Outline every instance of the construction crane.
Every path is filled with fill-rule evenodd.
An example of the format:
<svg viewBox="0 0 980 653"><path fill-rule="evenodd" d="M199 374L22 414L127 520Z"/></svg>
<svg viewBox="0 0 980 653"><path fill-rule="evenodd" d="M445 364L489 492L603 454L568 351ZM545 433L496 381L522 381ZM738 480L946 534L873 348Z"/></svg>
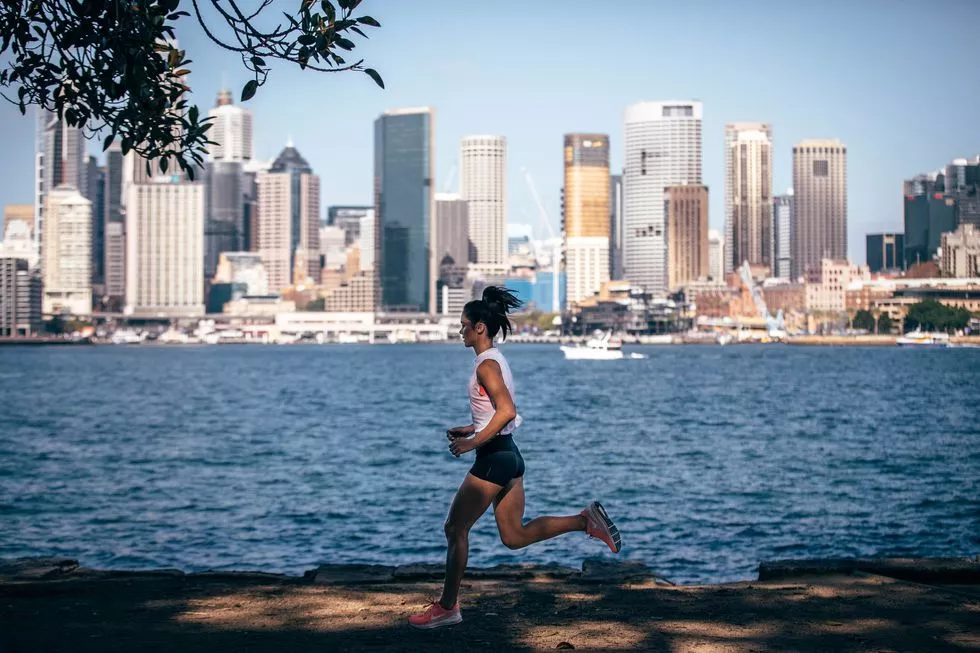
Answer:
<svg viewBox="0 0 980 653"><path fill-rule="evenodd" d="M556 237L554 230L546 210L541 201L531 174L525 166L521 168L531 194L538 208L540 221L544 224L550 240L557 241L551 256L552 264L552 312L560 313L562 309L560 302L560 276L562 241Z"/></svg>

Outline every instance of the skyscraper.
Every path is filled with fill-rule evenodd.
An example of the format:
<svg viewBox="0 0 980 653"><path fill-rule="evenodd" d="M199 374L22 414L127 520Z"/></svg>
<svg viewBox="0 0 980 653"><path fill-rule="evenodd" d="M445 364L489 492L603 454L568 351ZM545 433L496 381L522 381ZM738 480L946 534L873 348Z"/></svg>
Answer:
<svg viewBox="0 0 980 653"><path fill-rule="evenodd" d="M240 161L228 160L215 160L208 163L204 177L206 191L205 206L205 245L204 278L209 279L214 276L221 252L239 252L242 248L242 237L245 202L243 165Z"/></svg>
<svg viewBox="0 0 980 653"><path fill-rule="evenodd" d="M447 256L452 259L452 265L465 268L468 260L469 247L468 224L468 203L457 194L443 193L435 193L436 216L434 252L437 264L441 267Z"/></svg>
<svg viewBox="0 0 980 653"><path fill-rule="evenodd" d="M668 288L666 231L664 204L664 187L679 184L700 184L702 179L701 148L702 103L686 101L666 101L662 102L640 102L627 107L625 115L624 220L623 248L625 278L655 294L664 294Z"/></svg>
<svg viewBox="0 0 980 653"><path fill-rule="evenodd" d="M620 280L624 275L623 268L623 179L621 175L610 175L610 279Z"/></svg>
<svg viewBox="0 0 980 653"><path fill-rule="evenodd" d="M725 278L725 242L723 237L717 230L711 229L708 233L709 276L713 282L723 282Z"/></svg>
<svg viewBox="0 0 980 653"><path fill-rule="evenodd" d="M668 287L671 292L675 292L688 282L707 277L710 273L708 231L708 187L698 184L668 186L664 191L667 217Z"/></svg>
<svg viewBox="0 0 980 653"><path fill-rule="evenodd" d="M811 267L820 267L822 259L847 260L847 218L846 147L838 139L830 140L806 140L793 147L794 220L792 249L791 276L796 279Z"/></svg>
<svg viewBox="0 0 980 653"><path fill-rule="evenodd" d="M86 177L87 191L82 194L92 202L91 213L92 220L91 233L91 264L93 292L93 296L99 296L104 292L105 276L104 262L105 258L105 226L104 222L105 202L105 169L99 166L95 156L89 156L86 165Z"/></svg>
<svg viewBox="0 0 980 653"><path fill-rule="evenodd" d="M231 93L228 89L223 89L218 94L215 107L210 110L208 114L213 120L213 126L208 133L208 138L217 144L210 146L209 157L210 161L226 161L245 162L252 159L253 144L252 133L252 112L240 106L234 105Z"/></svg>
<svg viewBox="0 0 980 653"><path fill-rule="evenodd" d="M501 136L478 135L464 137L461 144L460 194L469 205L469 236L475 248L477 264L503 265L507 262L506 176L506 139Z"/></svg>
<svg viewBox="0 0 980 653"><path fill-rule="evenodd" d="M786 280L791 280L792 270L792 234L795 222L793 217L794 207L793 189L789 188L787 194L773 197L773 251L771 259L773 267L771 272L774 277Z"/></svg>
<svg viewBox="0 0 980 653"><path fill-rule="evenodd" d="M70 126L55 114L39 109L37 116L37 128L35 170L35 216L34 235L43 253L43 235L46 206L45 198L47 193L58 187L62 186L76 189L83 196L89 191L86 182L85 139L82 129Z"/></svg>
<svg viewBox="0 0 980 653"><path fill-rule="evenodd" d="M894 270L904 270L904 234L866 234L866 256L867 266L872 273Z"/></svg>
<svg viewBox="0 0 980 653"><path fill-rule="evenodd" d="M602 284L609 280L610 212L609 140L607 134L565 134L564 141L564 213L565 258L567 279L567 302L571 305L598 293Z"/></svg>
<svg viewBox="0 0 980 653"><path fill-rule="evenodd" d="M376 304L384 310L402 310L434 313L436 308L436 262L432 249L434 206L432 182L434 166L434 111L429 107L389 110L375 121L374 146L375 150L374 177L377 253L375 261L380 287Z"/></svg>
<svg viewBox="0 0 980 653"><path fill-rule="evenodd" d="M65 313L76 315L89 315L92 309L91 247L92 205L76 188L69 186L60 186L46 192L45 203L45 229L42 242L42 264L44 291L44 312L48 314Z"/></svg>
<svg viewBox="0 0 980 653"><path fill-rule="evenodd" d="M308 163L292 145L288 144L273 163L268 172L259 173L257 177L258 194L256 224L253 248L260 253L268 274L270 289L277 293L288 286L320 282L319 221L319 177L314 175Z"/></svg>
<svg viewBox="0 0 980 653"><path fill-rule="evenodd" d="M971 224L980 228L980 157L975 157L970 160L960 158L953 161L945 168L945 192L955 200L957 207L959 224Z"/></svg>
<svg viewBox="0 0 980 653"><path fill-rule="evenodd" d="M954 231L960 223L957 203L954 196L938 192L905 196L904 201L904 259L906 268L932 260L940 250L942 234Z"/></svg>
<svg viewBox="0 0 980 653"><path fill-rule="evenodd" d="M126 250L125 235L125 218L123 206L123 172L124 158L118 144L114 143L106 152L104 210L104 255L105 295L114 303L120 306L125 294L125 254Z"/></svg>
<svg viewBox="0 0 980 653"><path fill-rule="evenodd" d="M725 221L726 245L726 273L732 271L747 261L753 265L767 265L772 269L771 255L772 251L772 129L768 123L750 123L729 123L725 128L725 204L726 208Z"/></svg>
<svg viewBox="0 0 980 653"><path fill-rule="evenodd" d="M126 236L125 313L139 315L154 315L159 314L196 316L204 313L204 289L203 270L204 188L202 183L160 181L129 185L126 201Z"/></svg>

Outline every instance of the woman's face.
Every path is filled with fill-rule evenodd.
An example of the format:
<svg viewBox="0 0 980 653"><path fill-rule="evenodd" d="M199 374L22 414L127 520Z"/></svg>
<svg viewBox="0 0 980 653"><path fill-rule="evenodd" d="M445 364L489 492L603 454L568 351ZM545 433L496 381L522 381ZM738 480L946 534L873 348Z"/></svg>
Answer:
<svg viewBox="0 0 980 653"><path fill-rule="evenodd" d="M459 332L461 336L464 346L469 347L473 347L476 343L479 336L480 323L474 325L464 312L461 316L460 322L461 326Z"/></svg>

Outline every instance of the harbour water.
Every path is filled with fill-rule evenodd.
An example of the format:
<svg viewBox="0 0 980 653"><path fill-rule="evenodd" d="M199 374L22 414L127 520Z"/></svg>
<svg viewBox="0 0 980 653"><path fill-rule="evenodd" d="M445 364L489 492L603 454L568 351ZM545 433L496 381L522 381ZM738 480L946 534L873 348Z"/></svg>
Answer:
<svg viewBox="0 0 980 653"><path fill-rule="evenodd" d="M441 562L445 555L442 521L473 454L457 460L447 452L446 427L468 423L465 389L473 355L459 345L81 347L7 347L0 353L0 556L66 555L103 568L252 569L296 573L325 562ZM904 350L889 348L714 347L635 347L649 357L616 361L565 361L555 345L503 345L518 382L518 407L526 422L515 437L526 459L527 516L574 513L598 497L623 530L625 558L643 560L660 574L678 582L716 582L753 578L760 560L836 556L935 556L980 554L980 409L980 350ZM577 566L588 556L612 556L596 542L576 533L514 552L502 546L489 513L471 534L470 565L545 561Z"/></svg>

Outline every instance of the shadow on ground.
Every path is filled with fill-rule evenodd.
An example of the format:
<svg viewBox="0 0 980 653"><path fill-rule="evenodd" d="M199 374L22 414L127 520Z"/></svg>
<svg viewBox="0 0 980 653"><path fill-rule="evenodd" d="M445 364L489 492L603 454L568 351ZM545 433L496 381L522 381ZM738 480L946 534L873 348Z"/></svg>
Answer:
<svg viewBox="0 0 980 653"><path fill-rule="evenodd" d="M580 650L729 651L891 651L980 651L980 596L963 591L864 575L819 577L790 581L694 587L667 587L648 581L635 584L586 583L567 579L477 580L463 583L463 624L435 631L413 631L404 619L438 594L437 582L397 582L357 585L317 585L298 579L212 578L188 576L42 580L0 583L0 649L3 653L47 651L96 652L213 651L363 651L554 650L566 643Z"/></svg>

